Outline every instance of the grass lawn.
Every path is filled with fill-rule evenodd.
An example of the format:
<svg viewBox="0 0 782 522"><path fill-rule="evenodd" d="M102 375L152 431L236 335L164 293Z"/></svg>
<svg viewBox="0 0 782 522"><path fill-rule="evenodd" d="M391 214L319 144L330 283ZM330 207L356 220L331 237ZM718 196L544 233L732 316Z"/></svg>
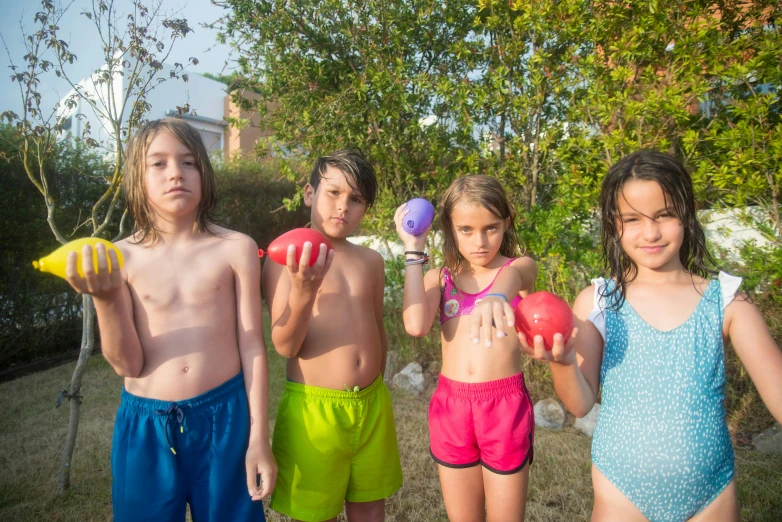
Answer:
<svg viewBox="0 0 782 522"><path fill-rule="evenodd" d="M84 379L82 417L72 471L72 486L65 495L55 495L56 476L67 424L68 404L56 410L53 405L60 391L69 381L75 363L62 366L0 385L0 521L106 521L111 519L111 477L109 459L113 424L122 381L99 355L92 358ZM527 521L588 521L592 501L590 477L590 441L571 427L559 432L538 429L536 433L535 460L531 470L531 483L527 506ZM429 455L426 422L427 400L421 397L413 398L392 391L405 484L387 503L387 521L427 521L446 520L435 466ZM743 520L773 522L782 520L782 457L773 457L738 447L736 461ZM270 356L270 413L275 416L284 378L284 360L273 352ZM287 519L267 510L268 520L275 521ZM533 400L540 399L532 387Z"/></svg>

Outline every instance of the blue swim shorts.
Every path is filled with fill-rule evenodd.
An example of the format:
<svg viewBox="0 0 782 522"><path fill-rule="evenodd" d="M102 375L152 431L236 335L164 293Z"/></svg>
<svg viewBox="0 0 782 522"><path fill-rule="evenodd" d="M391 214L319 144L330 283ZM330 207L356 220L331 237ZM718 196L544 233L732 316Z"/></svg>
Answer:
<svg viewBox="0 0 782 522"><path fill-rule="evenodd" d="M111 462L113 480L112 491L114 522L167 521L184 522L188 503L194 522L241 521L261 522L265 521L263 505L260 501L253 502L248 493L245 468L245 457L249 439L249 411L242 373L208 392L190 399L173 403L135 396L123 389L113 436Z"/></svg>

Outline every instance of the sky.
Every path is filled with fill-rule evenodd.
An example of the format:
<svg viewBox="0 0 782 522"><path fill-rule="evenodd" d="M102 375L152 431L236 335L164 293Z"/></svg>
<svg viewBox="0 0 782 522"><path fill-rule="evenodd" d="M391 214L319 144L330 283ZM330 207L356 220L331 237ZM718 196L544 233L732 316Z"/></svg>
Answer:
<svg viewBox="0 0 782 522"><path fill-rule="evenodd" d="M199 60L198 66L188 66L188 72L199 73L228 73L233 66L230 47L216 43L216 31L201 27L201 24L212 22L222 16L225 10L211 4L211 0L143 0L147 6L162 1L162 12L168 13L171 18L185 18L193 31L185 38L176 42L172 52L166 63L172 64L176 62L186 64L192 55ZM9 109L19 114L22 104L18 84L11 82L9 52L15 65L22 66L25 52L22 25L27 33L35 31L34 16L40 9L40 0L0 0L0 34L5 42L0 41L0 113ZM77 61L66 71L75 83L87 77L103 63L102 51L95 27L87 17L80 14L85 9L91 10L92 0L74 0L60 23L60 38L68 42L71 52L77 56ZM53 72L43 79L39 90L44 110L50 109L70 90L65 80L57 78ZM114 0L116 8L122 12L128 12L132 3L128 0ZM64 0L54 0L62 4Z"/></svg>

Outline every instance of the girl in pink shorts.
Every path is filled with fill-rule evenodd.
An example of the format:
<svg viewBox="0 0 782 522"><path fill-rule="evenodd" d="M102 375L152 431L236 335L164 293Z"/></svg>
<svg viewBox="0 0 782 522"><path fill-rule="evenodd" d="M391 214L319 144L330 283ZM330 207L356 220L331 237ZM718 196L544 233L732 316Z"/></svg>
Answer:
<svg viewBox="0 0 782 522"><path fill-rule="evenodd" d="M450 520L518 521L524 518L529 469L532 460L534 425L533 411L520 366L521 355L518 339L499 330L492 337L498 337L490 346L475 344L469 333L471 311L481 299L492 296L492 284L500 271L510 271L520 279L522 291L512 302L512 307L532 289L538 268L530 257L520 257L514 226L515 214L500 183L490 176L475 175L458 178L450 185L441 202L440 225L443 235L444 267L423 273L428 257L423 250L428 230L415 236L406 232L402 225L407 212L406 204L399 207L395 215L396 228L406 248L403 318L406 330L412 336L426 336L438 315L441 325L442 371L429 408L430 451L437 463L446 510Z"/></svg>

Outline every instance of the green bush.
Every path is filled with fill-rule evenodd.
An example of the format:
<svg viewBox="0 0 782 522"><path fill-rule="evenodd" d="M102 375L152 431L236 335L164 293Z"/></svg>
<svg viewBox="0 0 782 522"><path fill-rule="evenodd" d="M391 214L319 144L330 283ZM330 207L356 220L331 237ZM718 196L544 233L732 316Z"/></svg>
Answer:
<svg viewBox="0 0 782 522"><path fill-rule="evenodd" d="M81 337L80 298L64 281L49 274L43 274L33 269L31 262L46 255L59 246L52 233L46 220L47 214L43 198L29 180L20 162L13 153L15 136L12 128L3 125L0 129L0 180L4 201L0 208L0 327L0 370L22 363L69 351L78 350ZM54 219L61 230L70 232L73 239L87 235L87 227L79 228L80 224L89 213L90 202L95 201L105 186L104 176L108 171L108 166L92 153L68 142L62 142L52 162L50 188L58 207Z"/></svg>
<svg viewBox="0 0 782 522"><path fill-rule="evenodd" d="M219 199L218 214L218 221L226 227L246 234L253 238L262 249L266 249L271 241L282 233L294 228L306 226L310 221L308 208L302 205L290 212L283 207L283 200L293 195L296 190L296 184L286 179L282 172L289 170L303 175L304 169L296 162L275 158L256 160L249 158L238 158L226 163L214 161Z"/></svg>

